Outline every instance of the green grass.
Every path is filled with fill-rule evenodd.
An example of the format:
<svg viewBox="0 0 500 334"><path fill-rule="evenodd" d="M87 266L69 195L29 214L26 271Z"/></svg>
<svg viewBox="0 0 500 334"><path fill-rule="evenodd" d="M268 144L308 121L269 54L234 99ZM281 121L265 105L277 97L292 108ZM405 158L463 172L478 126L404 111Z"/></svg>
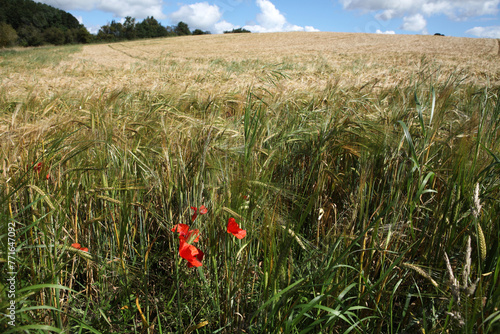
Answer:
<svg viewBox="0 0 500 334"><path fill-rule="evenodd" d="M0 50L0 66L11 67L13 68L18 67L22 67L28 69L33 69L41 67L54 66L58 65L62 60L66 59L71 54L81 50L83 46L79 45L66 45L68 46L52 47L54 46L19 49L4 49Z"/></svg>
<svg viewBox="0 0 500 334"><path fill-rule="evenodd" d="M268 89L255 87L206 100L194 93L178 95L170 91L122 91L82 93L78 99L62 96L50 99L34 98L20 102L18 111L5 96L0 102L0 109L9 111L1 122L8 129L1 134L1 250L0 311L5 312L7 305L7 223L15 223L17 303L16 326L31 328L31 332L132 333L306 333L497 332L500 328L500 258L498 217L500 213L500 87L481 87L462 83L458 75L440 83L427 76L416 76L392 88L346 88L331 83L321 92L283 96L277 92L290 64L267 65L257 62ZM181 222L201 231L198 246L205 254L202 267L190 269L178 253L179 240L171 228ZM226 232L226 223L232 216L248 234L240 241ZM237 72L254 63L213 60L213 65ZM469 236L472 241L470 273L464 278L468 288L477 281L476 290L467 293L463 278ZM460 286L458 301L449 281L445 252ZM206 206L209 212L192 222L190 206ZM53 125L36 127L37 110ZM90 250L88 255L68 247L75 241ZM480 229L485 239L486 257L481 256ZM12 330L6 317L0 318L0 328ZM474 201L476 184L479 188L480 211ZM332 70L320 64L317 71ZM237 94L244 97L242 101L234 101ZM18 131L7 125L17 123ZM41 161L41 171L33 169Z"/></svg>

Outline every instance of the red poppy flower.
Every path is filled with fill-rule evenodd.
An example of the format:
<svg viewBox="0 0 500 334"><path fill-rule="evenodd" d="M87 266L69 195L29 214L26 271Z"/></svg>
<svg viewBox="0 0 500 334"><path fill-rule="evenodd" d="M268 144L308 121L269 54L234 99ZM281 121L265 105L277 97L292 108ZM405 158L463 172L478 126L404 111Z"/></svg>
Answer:
<svg viewBox="0 0 500 334"><path fill-rule="evenodd" d="M178 232L180 235L185 236L188 234L189 226L185 224L177 224L170 230L173 232Z"/></svg>
<svg viewBox="0 0 500 334"><path fill-rule="evenodd" d="M194 212L191 218L193 222L196 218L197 216L197 209L198 211L197 207L190 207L193 211L194 209Z"/></svg>
<svg viewBox="0 0 500 334"><path fill-rule="evenodd" d="M233 234L236 238L241 239L243 239L246 235L246 230L241 229L233 217L229 218L227 228L227 232Z"/></svg>
<svg viewBox="0 0 500 334"><path fill-rule="evenodd" d="M88 248L84 247L86 248L82 248L80 244L78 243L73 243L71 246L77 249L82 251L87 252L89 251Z"/></svg>
<svg viewBox="0 0 500 334"><path fill-rule="evenodd" d="M204 253L199 249L197 249L198 251L198 255L197 253L196 258L201 264L201 260L202 261L204 257ZM190 268L194 266L196 266L190 263L187 264L188 268Z"/></svg>
<svg viewBox="0 0 500 334"><path fill-rule="evenodd" d="M191 218L193 222L197 217L198 213L198 208L194 207L190 207L194 212ZM203 204L199 209L201 215L205 214L209 211L208 210Z"/></svg>
<svg viewBox="0 0 500 334"><path fill-rule="evenodd" d="M42 165L42 162L40 162L36 164L33 168L34 171L38 173L41 171L43 163Z"/></svg>
<svg viewBox="0 0 500 334"><path fill-rule="evenodd" d="M189 262L188 267L192 267L193 266L198 267L202 265L203 264L199 261L204 257L202 253L200 254L201 251L196 248L196 247L191 245L187 243L186 239L182 236L180 236L179 239L180 240L179 253L180 256Z"/></svg>
<svg viewBox="0 0 500 334"><path fill-rule="evenodd" d="M185 224L177 224L170 230L173 232L178 232L180 236L184 237L188 239L192 236L196 236L193 242L198 242L199 240L199 229L189 230L189 226Z"/></svg>

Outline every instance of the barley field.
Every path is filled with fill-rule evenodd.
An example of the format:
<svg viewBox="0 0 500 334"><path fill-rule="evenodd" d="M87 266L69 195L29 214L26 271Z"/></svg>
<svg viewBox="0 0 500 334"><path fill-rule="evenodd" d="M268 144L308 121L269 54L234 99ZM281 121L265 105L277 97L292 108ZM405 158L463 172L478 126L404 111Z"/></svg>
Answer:
<svg viewBox="0 0 500 334"><path fill-rule="evenodd" d="M296 32L290 33L205 35L104 44L0 50L0 332L9 333L496 333L500 332L500 40L434 36Z"/></svg>

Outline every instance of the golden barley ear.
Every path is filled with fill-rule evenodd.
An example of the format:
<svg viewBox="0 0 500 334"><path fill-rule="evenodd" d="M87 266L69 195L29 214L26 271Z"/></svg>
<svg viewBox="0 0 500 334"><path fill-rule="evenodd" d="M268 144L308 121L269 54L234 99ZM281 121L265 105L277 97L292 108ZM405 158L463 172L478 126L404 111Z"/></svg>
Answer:
<svg viewBox="0 0 500 334"><path fill-rule="evenodd" d="M436 287L438 287L438 283L426 272L421 268L415 265L408 263L403 263L403 267L404 266L415 271L422 276L427 279Z"/></svg>
<svg viewBox="0 0 500 334"><path fill-rule="evenodd" d="M486 258L487 252L486 248L486 244L484 234L480 224L479 225L479 221L477 224L478 230L478 241L480 249L481 259L484 261Z"/></svg>

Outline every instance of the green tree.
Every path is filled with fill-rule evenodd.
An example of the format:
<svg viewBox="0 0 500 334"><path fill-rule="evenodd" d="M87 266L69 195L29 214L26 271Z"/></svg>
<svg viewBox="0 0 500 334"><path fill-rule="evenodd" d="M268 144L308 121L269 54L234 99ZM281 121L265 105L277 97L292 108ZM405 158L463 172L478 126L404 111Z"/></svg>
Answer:
<svg viewBox="0 0 500 334"><path fill-rule="evenodd" d="M113 20L109 24L102 26L101 27L97 35L97 39L101 41L106 41L108 42L117 41L125 39L125 30L124 26L120 23Z"/></svg>
<svg viewBox="0 0 500 334"><path fill-rule="evenodd" d="M80 29L81 25L73 15L57 8L30 0L0 0L0 22L4 22L16 30L19 40L19 44L25 46L34 46L41 45L46 37L51 39L51 43L60 43L61 39L61 31L64 36L64 43L75 43L74 33L69 31ZM54 30L59 29L60 31Z"/></svg>
<svg viewBox="0 0 500 334"><path fill-rule="evenodd" d="M224 34L231 33L250 33L252 32L248 30L243 28L236 28L238 29L234 29L231 31L224 31Z"/></svg>
<svg viewBox="0 0 500 334"><path fill-rule="evenodd" d="M137 38L136 27L135 18L133 18L129 16L128 15L125 19L125 22L123 23L125 38L129 40L131 40Z"/></svg>
<svg viewBox="0 0 500 334"><path fill-rule="evenodd" d="M92 36L88 30L82 25L81 24L79 28L74 30L75 32L76 42L78 43L87 44L91 42L92 40Z"/></svg>
<svg viewBox="0 0 500 334"><path fill-rule="evenodd" d="M43 35L44 41L51 44L57 45L61 45L65 43L66 39L65 33L62 29L55 27L51 27L44 30Z"/></svg>
<svg viewBox="0 0 500 334"><path fill-rule="evenodd" d="M0 22L0 47L6 47L10 46L14 44L18 38L18 36L14 28L10 25L4 22Z"/></svg>
<svg viewBox="0 0 500 334"><path fill-rule="evenodd" d="M17 31L17 33L19 37L19 44L22 46L39 46L43 44L44 40L44 39L40 30L31 25L22 25Z"/></svg>
<svg viewBox="0 0 500 334"><path fill-rule="evenodd" d="M164 37L168 35L167 29L160 24L154 17L148 17L136 25L137 37L142 38L149 38Z"/></svg>
<svg viewBox="0 0 500 334"><path fill-rule="evenodd" d="M125 38L125 30L122 24L113 20L110 25L110 31L113 36L114 34L115 40L121 40Z"/></svg>
<svg viewBox="0 0 500 334"><path fill-rule="evenodd" d="M203 31L200 29L196 29L191 33L194 35L198 35L211 34L211 32L209 31Z"/></svg>
<svg viewBox="0 0 500 334"><path fill-rule="evenodd" d="M178 24L174 29L175 32L178 36L191 35L191 32L187 24L181 21Z"/></svg>

